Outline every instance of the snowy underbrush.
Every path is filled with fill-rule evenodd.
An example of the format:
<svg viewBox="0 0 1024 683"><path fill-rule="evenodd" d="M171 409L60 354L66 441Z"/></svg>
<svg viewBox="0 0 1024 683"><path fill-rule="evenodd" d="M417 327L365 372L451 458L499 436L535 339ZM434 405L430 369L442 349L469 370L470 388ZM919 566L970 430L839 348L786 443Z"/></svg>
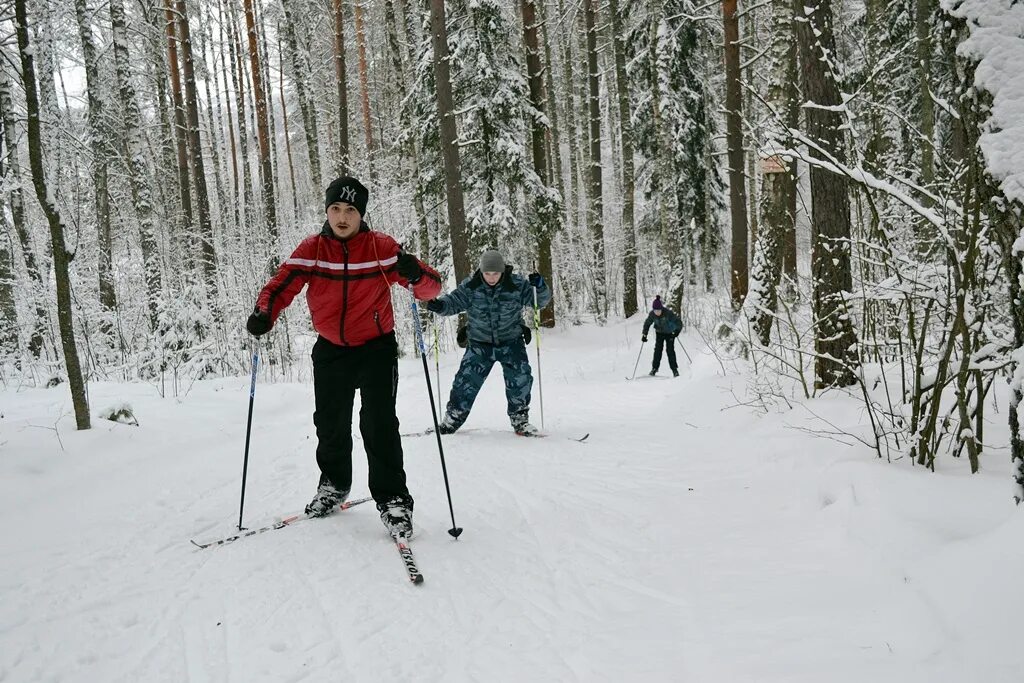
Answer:
<svg viewBox="0 0 1024 683"><path fill-rule="evenodd" d="M951 336L937 315L932 323L928 315L908 318L905 309L920 304L920 299L890 297L860 300L851 313L857 318L858 354L863 362L855 369L856 384L843 388L822 388L815 383L815 336L810 304L780 300L770 346L760 345L746 317L734 318L721 298L701 297L689 304L693 330L719 365L720 371L745 378L745 390L734 397L735 402L761 412L784 412L797 409L810 415L818 415L822 397L841 396L857 405L858 420L855 425L837 424L821 417L813 430L825 437L866 446L888 462L903 460L934 469L937 458L961 459L973 472L996 459L1008 458L1008 377L1003 344L991 343L981 346L973 339L969 357L964 357L963 335ZM936 287L920 298L927 309L950 304ZM983 328L990 338L1003 331L1005 321L998 319Z"/></svg>

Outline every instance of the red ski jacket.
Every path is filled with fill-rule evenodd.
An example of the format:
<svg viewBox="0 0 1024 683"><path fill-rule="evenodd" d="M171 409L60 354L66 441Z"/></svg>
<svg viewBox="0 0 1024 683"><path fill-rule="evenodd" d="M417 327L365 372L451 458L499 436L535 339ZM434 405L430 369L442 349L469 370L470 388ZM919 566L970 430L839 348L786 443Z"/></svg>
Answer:
<svg viewBox="0 0 1024 683"><path fill-rule="evenodd" d="M346 241L338 240L325 222L325 230L303 240L259 294L255 307L269 313L272 323L307 283L306 296L314 327L321 336L338 346L358 346L394 330L394 317L391 299L391 285L396 283L406 288L409 283L397 273L396 264L400 246L391 236L370 230L364 222L357 234ZM434 269L420 261L423 274L413 286L415 298L425 300L435 298L441 291L440 277Z"/></svg>

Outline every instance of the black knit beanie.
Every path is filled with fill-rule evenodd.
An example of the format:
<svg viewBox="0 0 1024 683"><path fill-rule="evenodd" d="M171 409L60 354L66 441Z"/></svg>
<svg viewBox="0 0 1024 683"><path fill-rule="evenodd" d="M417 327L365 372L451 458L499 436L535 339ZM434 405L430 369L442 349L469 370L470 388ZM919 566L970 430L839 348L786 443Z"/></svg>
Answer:
<svg viewBox="0 0 1024 683"><path fill-rule="evenodd" d="M368 201L368 189L356 179L351 177L340 177L331 182L326 191L325 198L325 211L332 203L341 202L353 205L361 216L365 215L366 206Z"/></svg>

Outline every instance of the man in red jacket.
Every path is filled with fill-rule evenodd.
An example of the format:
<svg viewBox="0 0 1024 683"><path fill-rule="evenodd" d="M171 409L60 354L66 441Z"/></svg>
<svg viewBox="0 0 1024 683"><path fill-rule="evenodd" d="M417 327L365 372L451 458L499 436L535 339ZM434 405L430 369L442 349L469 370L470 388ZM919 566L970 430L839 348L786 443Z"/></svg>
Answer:
<svg viewBox="0 0 1024 683"><path fill-rule="evenodd" d="M326 221L320 233L304 239L260 293L246 329L256 337L269 331L281 312L304 287L314 327L319 335L312 352L315 401L314 422L318 437L317 460L321 473L318 491L305 510L311 516L324 516L346 500L352 484L352 414L355 391L359 389L361 400L359 426L368 460L370 490L386 527L397 538L411 538L413 500L408 491L395 406L398 380L397 349L390 285L412 286L416 299L427 300L437 297L441 288L438 272L404 251L390 236L370 230L363 220L369 191L355 178L344 177L334 180L326 190Z"/></svg>

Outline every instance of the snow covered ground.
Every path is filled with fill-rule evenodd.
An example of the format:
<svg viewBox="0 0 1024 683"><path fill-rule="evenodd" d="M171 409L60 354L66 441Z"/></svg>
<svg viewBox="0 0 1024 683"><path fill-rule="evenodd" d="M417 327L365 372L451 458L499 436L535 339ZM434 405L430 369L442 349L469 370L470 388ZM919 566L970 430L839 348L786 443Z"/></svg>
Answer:
<svg viewBox="0 0 1024 683"><path fill-rule="evenodd" d="M880 463L868 449L810 435L820 424L802 407L769 416L735 405L746 384L742 375L723 376L719 362L685 336L694 365L682 359L683 377L627 380L639 351L639 321L626 325L575 328L545 335L542 362L547 439L526 440L508 432L499 372L486 385L464 433L445 438L456 520L466 531L453 541L435 441L425 437L404 440L410 485L416 500L414 549L426 581L413 587L371 504L215 549L198 550L187 542L230 535L236 520L249 378L199 382L182 399L162 399L149 384L91 384L93 414L126 400L140 421L138 428L97 419L91 432L75 432L67 388L0 391L0 681L782 681L1017 682L1024 679L1024 656L1016 626L1024 609L1024 514L1012 505L1007 451L990 450L977 477L949 458L935 475L901 463ZM316 487L311 386L300 383L257 386L245 524L255 527L303 507ZM420 360L402 360L399 404L404 432L429 426ZM857 406L844 398L827 396L808 405L836 425L863 430ZM365 496L365 462L357 440L354 496ZM987 437L1005 444L1004 400ZM445 396L459 355L451 353L441 363ZM649 368L651 344L646 345L639 369ZM584 445L564 438L591 433Z"/></svg>

